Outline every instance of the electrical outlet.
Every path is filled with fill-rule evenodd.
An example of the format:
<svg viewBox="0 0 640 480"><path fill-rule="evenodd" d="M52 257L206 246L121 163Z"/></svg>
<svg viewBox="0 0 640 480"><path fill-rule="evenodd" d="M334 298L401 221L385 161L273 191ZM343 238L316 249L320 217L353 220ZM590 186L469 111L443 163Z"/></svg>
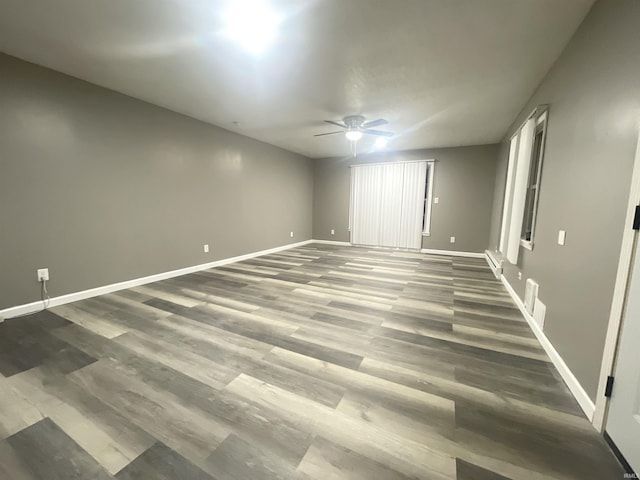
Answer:
<svg viewBox="0 0 640 480"><path fill-rule="evenodd" d="M439 204L439 197L434 197L433 202L435 204Z"/></svg>
<svg viewBox="0 0 640 480"><path fill-rule="evenodd" d="M47 281L49 281L49 272L48 268L43 268L45 269L39 269L37 270L37 274L38 282Z"/></svg>
<svg viewBox="0 0 640 480"><path fill-rule="evenodd" d="M522 273L520 270L518 273L518 280L521 280L522 278Z"/></svg>
<svg viewBox="0 0 640 480"><path fill-rule="evenodd" d="M456 239L456 237L455 236L451 236L450 239L450 243L453 243L451 244L455 243Z"/></svg>
<svg viewBox="0 0 640 480"><path fill-rule="evenodd" d="M332 234L330 235L335 235L335 229L331 229L330 233Z"/></svg>
<svg viewBox="0 0 640 480"><path fill-rule="evenodd" d="M204 244L203 250L204 248L204 253L209 253L209 246L208 244Z"/></svg>
<svg viewBox="0 0 640 480"><path fill-rule="evenodd" d="M294 236L294 232L292 232L294 231L290 232L290 237L293 238Z"/></svg>

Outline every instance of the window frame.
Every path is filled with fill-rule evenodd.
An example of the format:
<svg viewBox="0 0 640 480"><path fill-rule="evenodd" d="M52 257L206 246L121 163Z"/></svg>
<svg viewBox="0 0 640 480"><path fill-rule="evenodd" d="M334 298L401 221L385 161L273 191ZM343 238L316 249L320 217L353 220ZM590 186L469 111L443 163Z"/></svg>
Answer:
<svg viewBox="0 0 640 480"><path fill-rule="evenodd" d="M548 118L548 109L545 109L537 115L534 136L534 142L531 153L531 162L527 180L527 190L534 188L535 190L530 217L531 224L530 239L524 238L525 227L525 221L528 217L527 212L527 204L523 213L523 222L520 235L520 245L527 250L532 251L534 246L535 231L540 192L540 188L546 141ZM541 130L542 136L537 158L532 158L535 153L534 144ZM536 178L534 183L531 182L531 172L536 171Z"/></svg>

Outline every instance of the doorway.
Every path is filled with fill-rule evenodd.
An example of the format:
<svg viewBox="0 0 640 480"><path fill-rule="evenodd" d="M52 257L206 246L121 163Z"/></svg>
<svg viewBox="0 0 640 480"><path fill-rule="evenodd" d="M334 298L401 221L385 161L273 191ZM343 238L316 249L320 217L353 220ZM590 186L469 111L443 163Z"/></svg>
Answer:
<svg viewBox="0 0 640 480"><path fill-rule="evenodd" d="M626 217L626 226L623 237L604 352L593 423L596 428L606 433L624 459L636 473L640 473L640 349L638 345L640 338L640 240L637 232L640 227L640 166L640 136L639 134Z"/></svg>
<svg viewBox="0 0 640 480"><path fill-rule="evenodd" d="M640 472L640 320L640 255L637 240L631 270L631 276L627 293L626 306L620 336L618 354L614 372L615 386L612 390L606 426L606 432L635 472Z"/></svg>

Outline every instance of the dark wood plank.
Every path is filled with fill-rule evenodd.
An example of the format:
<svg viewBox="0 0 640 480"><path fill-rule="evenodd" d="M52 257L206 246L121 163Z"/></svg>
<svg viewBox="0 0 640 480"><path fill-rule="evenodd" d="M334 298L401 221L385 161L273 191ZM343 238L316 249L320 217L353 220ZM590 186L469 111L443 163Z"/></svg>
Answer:
<svg viewBox="0 0 640 480"><path fill-rule="evenodd" d="M166 446L158 443L153 446L128 465L115 476L119 480L217 480Z"/></svg>
<svg viewBox="0 0 640 480"><path fill-rule="evenodd" d="M457 480L511 480L508 478L477 466L458 458L456 462L457 470Z"/></svg>
<svg viewBox="0 0 640 480"><path fill-rule="evenodd" d="M80 447L50 419L46 418L41 421L17 433L0 443L0 464L13 465L18 471L12 470L7 478L29 478L55 480L83 479L102 480L114 479L111 475Z"/></svg>

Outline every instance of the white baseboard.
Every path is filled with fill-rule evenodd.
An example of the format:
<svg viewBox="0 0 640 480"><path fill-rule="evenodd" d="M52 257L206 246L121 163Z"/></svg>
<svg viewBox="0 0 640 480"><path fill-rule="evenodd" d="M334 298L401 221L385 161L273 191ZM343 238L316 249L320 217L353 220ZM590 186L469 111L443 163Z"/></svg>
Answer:
<svg viewBox="0 0 640 480"><path fill-rule="evenodd" d="M567 385L588 419L592 422L595 410L595 405L574 375L544 333L538 324L533 318L525 309L524 304L506 278L502 275L501 280L504 285L524 317L527 321L534 334L552 361L554 365Z"/></svg>
<svg viewBox="0 0 640 480"><path fill-rule="evenodd" d="M485 258L485 254L483 253L468 252L458 251L440 250L436 249L420 249L420 252L430 254L455 256L475 258ZM314 243L335 245L342 246L354 246L350 242L327 240L321 240L315 239L311 241ZM371 248L376 248L374 247L368 247Z"/></svg>
<svg viewBox="0 0 640 480"><path fill-rule="evenodd" d="M324 240L323 240L314 239L310 241L310 243L314 243L325 244L341 246L352 246L352 244L351 243L342 241Z"/></svg>
<svg viewBox="0 0 640 480"><path fill-rule="evenodd" d="M315 240L304 241L255 252L188 267L107 285L51 298L48 305L49 307L53 307L110 293L158 281L192 273L215 267L220 266L269 254L315 242ZM10 318L29 314L37 312L43 309L43 301L37 301L30 303L21 305L0 310L0 318Z"/></svg>
<svg viewBox="0 0 640 480"><path fill-rule="evenodd" d="M455 256L475 258L486 258L484 253L469 252L459 251L441 250L437 249L423 249L419 250L423 253L439 255Z"/></svg>

